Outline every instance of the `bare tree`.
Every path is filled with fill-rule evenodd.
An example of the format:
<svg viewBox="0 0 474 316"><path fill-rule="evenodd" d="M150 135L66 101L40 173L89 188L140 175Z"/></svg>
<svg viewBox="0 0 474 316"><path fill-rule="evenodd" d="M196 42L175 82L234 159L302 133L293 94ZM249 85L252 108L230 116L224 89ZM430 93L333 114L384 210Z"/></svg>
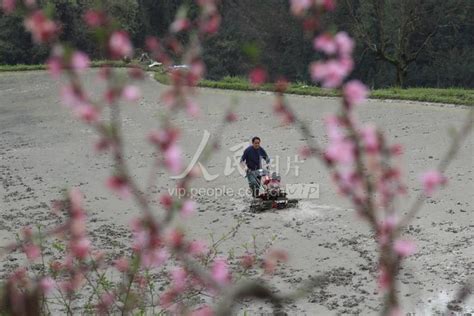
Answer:
<svg viewBox="0 0 474 316"><path fill-rule="evenodd" d="M396 68L396 86L403 87L407 76L409 65L416 61L420 54L427 46L435 34L443 27L450 27L454 22L452 18L459 10L462 0L446 1L426 0L344 0L352 21L351 25L353 34L370 50L380 59L389 63Z"/></svg>

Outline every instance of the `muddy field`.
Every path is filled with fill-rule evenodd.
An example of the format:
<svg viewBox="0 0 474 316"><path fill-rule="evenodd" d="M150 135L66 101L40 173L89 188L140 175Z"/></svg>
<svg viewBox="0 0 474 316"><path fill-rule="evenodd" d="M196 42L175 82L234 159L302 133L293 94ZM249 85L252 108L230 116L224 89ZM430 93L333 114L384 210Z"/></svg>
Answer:
<svg viewBox="0 0 474 316"><path fill-rule="evenodd" d="M185 151L185 162L190 162L207 131L212 136L233 99L237 100L238 121L223 130L221 150L215 154L206 167L209 174L218 177L211 181L199 180L194 182L194 188L221 189L236 192L246 187L246 180L229 163L237 150L255 134L261 137L263 146L272 158L278 157L283 180L287 184L319 184L319 198L302 201L298 208L260 214L247 213L248 198L233 194L216 197L205 194L198 197L199 210L186 226L191 236L208 240L211 233L217 238L241 223L233 241L227 241L220 247L224 253L232 248L242 254L244 244L251 243L254 235L260 247L274 238L274 246L288 250L291 260L272 282L280 289L295 289L307 276L324 275L319 288L286 310L292 315L376 314L380 307L375 278L375 244L366 224L357 219L349 204L336 194L323 166L317 160L295 161L295 154L304 141L293 127L281 127L272 113L272 94L199 89L198 101L202 108L201 119L194 121L183 115L176 117L175 123L184 128L181 142ZM119 200L103 186L112 162L107 156L94 154L92 143L97 139L90 129L75 120L59 101L56 84L44 72L0 73L0 246L14 239L20 228L26 224L50 226L53 222L49 209L50 201L59 197L65 187L79 187L85 194L90 217L91 234L98 247L114 253L125 250L128 223L137 211L133 202ZM407 259L400 274L401 294L405 311L425 316L447 304L460 284L474 272L473 167L473 135L471 134L448 171L449 186L427 202L406 233L406 237L418 241L418 252ZM407 199L399 202L399 210L403 212L418 192L418 172L436 165L449 144L448 128L460 126L468 111L466 107L387 101L369 101L358 110L361 120L374 122L384 127L393 142L403 143L405 150L403 161L405 175L410 191ZM148 131L159 126L159 94L165 87L149 79L141 84L144 96L139 105L125 105L123 127L126 132L127 155L134 174L144 184L154 155L144 137ZM318 142L326 144L322 117L337 110L337 99L294 96L288 96L289 100L297 114L308 121ZM22 257L10 256L2 258L0 269L2 276L22 262ZM474 313L474 298L462 306L454 302L450 306L453 311ZM160 174L156 193L163 192L173 182L167 174ZM87 84L99 94L100 87L93 72L86 74ZM267 310L262 306L246 306L240 308L256 313Z"/></svg>

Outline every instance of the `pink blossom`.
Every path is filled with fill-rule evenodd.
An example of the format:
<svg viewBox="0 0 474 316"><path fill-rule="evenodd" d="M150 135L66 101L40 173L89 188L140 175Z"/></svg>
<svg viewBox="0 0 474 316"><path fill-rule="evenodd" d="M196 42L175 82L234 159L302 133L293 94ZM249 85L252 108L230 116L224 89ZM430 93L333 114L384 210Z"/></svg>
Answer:
<svg viewBox="0 0 474 316"><path fill-rule="evenodd" d="M226 119L225 117L226 122L233 122L237 121L238 117L237 116L234 112L229 112L228 114L227 112Z"/></svg>
<svg viewBox="0 0 474 316"><path fill-rule="evenodd" d="M16 6L16 0L3 0L2 3L2 9L6 14L10 14L15 10Z"/></svg>
<svg viewBox="0 0 474 316"><path fill-rule="evenodd" d="M121 90L116 88L110 88L106 90L104 96L105 101L110 105L113 105L118 99L121 95Z"/></svg>
<svg viewBox="0 0 474 316"><path fill-rule="evenodd" d="M195 118L199 116L200 110L198 103L193 100L188 100L186 103L186 111L189 116Z"/></svg>
<svg viewBox="0 0 474 316"><path fill-rule="evenodd" d="M312 0L291 0L290 5L291 3L291 11L295 16L299 16L300 15L312 5Z"/></svg>
<svg viewBox="0 0 474 316"><path fill-rule="evenodd" d="M85 235L86 230L86 226L85 217L84 214L82 217L78 218L72 218L70 224L70 232L77 237L77 236L81 236Z"/></svg>
<svg viewBox="0 0 474 316"><path fill-rule="evenodd" d="M59 32L59 28L55 22L47 18L43 11L37 10L25 19L25 27L28 31L32 33L33 39L35 42L40 44L52 41L56 37Z"/></svg>
<svg viewBox="0 0 474 316"><path fill-rule="evenodd" d="M172 89L167 89L166 91L161 94L161 98L164 104L167 109L170 109L175 106L176 102L177 96L176 92Z"/></svg>
<svg viewBox="0 0 474 316"><path fill-rule="evenodd" d="M31 226L26 226L22 228L21 233L23 238L26 239L31 239L33 236L33 230Z"/></svg>
<svg viewBox="0 0 474 316"><path fill-rule="evenodd" d="M336 142L330 143L325 152L325 158L333 162L338 162L344 164L352 163L354 160L354 144L348 141L340 141Z"/></svg>
<svg viewBox="0 0 474 316"><path fill-rule="evenodd" d="M129 268L130 264L128 259L124 257L118 258L120 259L115 260L114 265L116 269L120 272L127 272Z"/></svg>
<svg viewBox="0 0 474 316"><path fill-rule="evenodd" d="M426 172L421 175L421 181L423 186L423 190L426 196L432 196L436 189L442 185L445 185L447 182L447 178L438 171L436 170L431 170Z"/></svg>
<svg viewBox="0 0 474 316"><path fill-rule="evenodd" d="M96 250L98 251L93 251L93 253L91 255L92 259L95 263L96 264L100 264L104 262L105 256L105 252L100 250Z"/></svg>
<svg viewBox="0 0 474 316"><path fill-rule="evenodd" d="M278 262L286 262L288 259L288 255L286 251L277 249L271 249L265 256L263 264L264 265L264 269L266 273L273 273Z"/></svg>
<svg viewBox="0 0 474 316"><path fill-rule="evenodd" d="M112 176L110 177L109 177L106 183L106 186L117 194L122 198L128 198L131 194L131 190L126 179L120 176Z"/></svg>
<svg viewBox="0 0 474 316"><path fill-rule="evenodd" d="M360 133L361 133L362 139L364 143L366 151L369 153L373 154L378 152L380 147L378 134L377 131L376 127L372 125L368 125L364 127L363 127Z"/></svg>
<svg viewBox="0 0 474 316"><path fill-rule="evenodd" d="M398 224L398 220L396 216L394 215L388 215L384 220L379 223L378 224L378 242L382 245L384 245L388 243L389 239L389 237Z"/></svg>
<svg viewBox="0 0 474 316"><path fill-rule="evenodd" d="M240 262L242 266L244 269L248 269L252 267L255 263L255 256L249 253L247 253L243 255Z"/></svg>
<svg viewBox="0 0 474 316"><path fill-rule="evenodd" d="M217 283L224 284L228 283L230 280L230 274L229 270L228 265L225 259L216 259L213 264L212 267L212 276L213 278Z"/></svg>
<svg viewBox="0 0 474 316"><path fill-rule="evenodd" d="M165 150L175 143L179 136L179 130L175 128L171 127L169 127L169 128L157 130L153 130L149 133L148 137L149 141L155 145L159 146L162 150Z"/></svg>
<svg viewBox="0 0 474 316"><path fill-rule="evenodd" d="M171 278L173 289L176 291L181 292L185 289L186 285L187 273L182 267L176 267L171 270Z"/></svg>
<svg viewBox="0 0 474 316"><path fill-rule="evenodd" d="M111 144L111 143L108 139L104 138L101 138L95 142L94 145L94 150L98 153L105 151L110 148Z"/></svg>
<svg viewBox="0 0 474 316"><path fill-rule="evenodd" d="M327 11L331 11L335 10L336 6L335 0L322 0L323 4L323 6ZM321 0L317 0L320 1L321 3Z"/></svg>
<svg viewBox="0 0 474 316"><path fill-rule="evenodd" d="M165 309L169 309L178 293L176 293L176 291L169 289L161 294L160 299L160 305Z"/></svg>
<svg viewBox="0 0 474 316"><path fill-rule="evenodd" d="M344 195L348 195L351 193L358 197L362 197L362 183L360 177L351 169L344 168L334 174L334 177L338 186L339 192Z"/></svg>
<svg viewBox="0 0 474 316"><path fill-rule="evenodd" d="M294 115L290 112L288 111L284 111L281 116L281 121L283 125L286 125L294 123L295 119Z"/></svg>
<svg viewBox="0 0 474 316"><path fill-rule="evenodd" d="M144 71L137 66L133 66L128 69L128 74L130 77L130 78L138 80L143 80L145 77Z"/></svg>
<svg viewBox="0 0 474 316"><path fill-rule="evenodd" d="M61 87L61 98L64 105L71 107L77 107L85 104L86 103L85 96L84 96L82 91L77 88L77 87L69 85L68 85Z"/></svg>
<svg viewBox="0 0 474 316"><path fill-rule="evenodd" d="M285 77L281 76L277 79L277 80L275 84L275 91L279 93L283 93L288 89L289 83L287 79Z"/></svg>
<svg viewBox="0 0 474 316"><path fill-rule="evenodd" d="M266 81L267 75L266 71L261 67L257 67L252 70L251 70L249 75L249 79L252 85L257 86L261 85L262 84Z"/></svg>
<svg viewBox="0 0 474 316"><path fill-rule="evenodd" d="M74 188L69 191L69 197L71 213L71 217L75 219L76 219L80 218L81 220L84 216L83 201L83 195L78 188Z"/></svg>
<svg viewBox="0 0 474 316"><path fill-rule="evenodd" d="M37 4L37 0L25 0L23 1L26 6L31 9L35 7L34 6Z"/></svg>
<svg viewBox="0 0 474 316"><path fill-rule="evenodd" d="M189 253L194 256L201 256L206 254L209 250L207 244L203 241L198 240L194 240L189 244L188 249Z"/></svg>
<svg viewBox="0 0 474 316"><path fill-rule="evenodd" d="M404 257L410 256L416 252L416 245L413 241L409 240L396 240L394 243L393 249L399 256Z"/></svg>
<svg viewBox="0 0 474 316"><path fill-rule="evenodd" d="M54 56L50 58L49 58L47 62L47 67L50 74L54 79L59 79L63 69L63 65L62 58Z"/></svg>
<svg viewBox="0 0 474 316"><path fill-rule="evenodd" d="M397 156L401 156L403 153L403 146L400 144L395 144L391 146L390 149L391 154Z"/></svg>
<svg viewBox="0 0 474 316"><path fill-rule="evenodd" d="M98 121L100 116L100 115L96 107L89 105L84 104L79 106L75 108L75 115L80 119L86 123L93 123Z"/></svg>
<svg viewBox="0 0 474 316"><path fill-rule="evenodd" d="M139 252L143 250L149 242L150 237L148 232L142 229L143 230L134 231L133 234L133 241L132 248L135 252Z"/></svg>
<svg viewBox="0 0 474 316"><path fill-rule="evenodd" d="M379 269L378 282L379 287L384 291L385 291L390 287L391 283L391 277L387 270L384 266L381 266Z"/></svg>
<svg viewBox="0 0 474 316"><path fill-rule="evenodd" d="M169 253L164 249L155 249L147 251L146 251L142 253L141 260L141 264L143 268L151 269L152 268L156 268L161 266L167 261L169 257Z"/></svg>
<svg viewBox="0 0 474 316"><path fill-rule="evenodd" d="M122 92L122 95L124 99L131 102L135 102L139 100L141 98L141 94L140 89L136 86L130 85L126 85L128 86L125 86Z"/></svg>
<svg viewBox="0 0 474 316"><path fill-rule="evenodd" d="M164 163L166 167L171 173L175 174L179 173L182 167L182 152L179 146L175 145L177 144L173 144L167 148L164 153Z"/></svg>
<svg viewBox="0 0 474 316"><path fill-rule="evenodd" d="M184 201L181 207L180 213L183 218L187 218L189 217L195 212L196 208L196 204L194 201L190 200L185 200L187 201Z"/></svg>
<svg viewBox="0 0 474 316"><path fill-rule="evenodd" d="M84 237L81 238L73 241L72 242L71 247L71 251L74 256L75 257L79 259L85 259L89 253L91 244L90 240Z"/></svg>
<svg viewBox="0 0 474 316"><path fill-rule="evenodd" d="M97 305L97 310L100 315L110 314L109 311L110 308L115 301L115 297L113 293L107 292L101 295L98 306Z"/></svg>
<svg viewBox="0 0 474 316"><path fill-rule="evenodd" d="M170 28L171 32L176 33L180 32L186 29L191 25L189 20L185 18L177 18L170 26Z"/></svg>
<svg viewBox="0 0 474 316"><path fill-rule="evenodd" d="M402 310L398 307L391 307L390 310L389 310L387 315L390 316L401 316L403 315Z"/></svg>
<svg viewBox="0 0 474 316"><path fill-rule="evenodd" d="M63 266L61 262L57 261L53 261L51 262L50 262L49 266L52 271L56 273L60 272Z"/></svg>
<svg viewBox="0 0 474 316"><path fill-rule="evenodd" d="M354 47L354 42L349 35L345 32L338 32L335 37L334 39L337 46L338 52L341 56L349 56L352 54Z"/></svg>
<svg viewBox="0 0 474 316"><path fill-rule="evenodd" d="M173 198L170 194L166 193L160 196L160 203L164 208L170 210L173 204Z"/></svg>
<svg viewBox="0 0 474 316"><path fill-rule="evenodd" d="M39 247L33 244L28 244L24 246L24 251L28 259L28 260L33 261L40 257L41 253L41 251Z"/></svg>
<svg viewBox="0 0 474 316"><path fill-rule="evenodd" d="M182 243L183 243L184 235L180 230L176 229L171 229L167 231L165 235L165 240L168 245L173 248L177 248L181 247Z"/></svg>
<svg viewBox="0 0 474 316"><path fill-rule="evenodd" d="M204 62L200 61L194 61L190 66L188 76L191 78L187 79L190 81L190 86L195 86L198 82L203 76L205 72L206 68Z"/></svg>
<svg viewBox="0 0 474 316"><path fill-rule="evenodd" d="M321 51L328 55L332 55L336 53L337 49L337 46L335 41L332 35L328 33L323 34L316 37L313 43L315 49L319 51Z"/></svg>
<svg viewBox="0 0 474 316"><path fill-rule="evenodd" d="M202 29L205 33L212 34L216 33L218 30L221 22L221 18L219 14L214 14L202 25Z"/></svg>
<svg viewBox="0 0 474 316"><path fill-rule="evenodd" d="M342 123L340 119L336 116L332 115L325 117L324 121L325 123L325 127L330 141L333 142L342 141L344 137L344 135L341 128L342 127Z"/></svg>
<svg viewBox="0 0 474 316"><path fill-rule="evenodd" d="M354 62L352 58L349 56L341 56L343 57L339 57L337 61L338 65L338 67L340 67L344 73L344 75L345 77L349 75L349 73L353 70L354 66Z"/></svg>
<svg viewBox="0 0 474 316"><path fill-rule="evenodd" d="M299 155L303 158L301 159L306 159L310 157L312 155L312 151L310 147L306 145L301 147L300 147L298 151Z"/></svg>
<svg viewBox="0 0 474 316"><path fill-rule="evenodd" d="M349 106L353 106L364 102L365 101L367 97L369 92L367 88L364 84L357 80L351 80L344 85L343 92L344 98L345 100Z"/></svg>
<svg viewBox="0 0 474 316"><path fill-rule="evenodd" d="M50 277L45 277L41 279L39 283L39 286L43 294L46 295L50 294L52 291L56 286L56 282Z"/></svg>
<svg viewBox="0 0 474 316"><path fill-rule="evenodd" d="M380 226L383 230L387 231L391 231L397 226L398 222L398 220L396 216L394 215L389 215L381 222Z"/></svg>
<svg viewBox="0 0 474 316"><path fill-rule="evenodd" d="M206 305L201 307L200 307L191 312L190 316L213 316L214 314L212 308Z"/></svg>
<svg viewBox="0 0 474 316"><path fill-rule="evenodd" d="M160 44L159 39L153 36L147 36L145 42L145 46L147 50L151 52L155 52L159 50L160 48Z"/></svg>
<svg viewBox="0 0 474 316"><path fill-rule="evenodd" d="M343 80L349 73L352 69L354 63L349 59L333 59L326 62L315 62L310 65L310 70L312 78L315 82L321 82L323 87L330 88L335 88L341 85Z"/></svg>
<svg viewBox="0 0 474 316"><path fill-rule="evenodd" d="M88 10L84 15L84 20L89 27L99 27L105 25L106 21L106 16L104 12L95 10Z"/></svg>
<svg viewBox="0 0 474 316"><path fill-rule="evenodd" d="M113 59L120 59L124 57L133 57L133 47L128 34L124 31L115 31L111 36L109 40L109 51Z"/></svg>
<svg viewBox="0 0 474 316"><path fill-rule="evenodd" d="M87 54L84 53L79 51L75 51L77 52L74 52L71 58L71 67L76 71L82 71L90 67L90 60Z"/></svg>

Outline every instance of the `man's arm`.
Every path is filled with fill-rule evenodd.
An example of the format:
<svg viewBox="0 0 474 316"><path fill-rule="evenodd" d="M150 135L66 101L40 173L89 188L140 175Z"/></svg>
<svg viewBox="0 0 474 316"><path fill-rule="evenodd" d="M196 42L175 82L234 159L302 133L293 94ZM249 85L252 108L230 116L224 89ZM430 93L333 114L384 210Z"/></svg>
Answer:
<svg viewBox="0 0 474 316"><path fill-rule="evenodd" d="M270 159L268 155L264 149L262 148L261 147L262 153L263 155L261 156L265 159L266 163L268 163L270 162Z"/></svg>
<svg viewBox="0 0 474 316"><path fill-rule="evenodd" d="M244 171L248 170L247 169L247 167L246 163L245 163L248 157L248 149L249 148L245 149L240 161L240 165L241 165Z"/></svg>

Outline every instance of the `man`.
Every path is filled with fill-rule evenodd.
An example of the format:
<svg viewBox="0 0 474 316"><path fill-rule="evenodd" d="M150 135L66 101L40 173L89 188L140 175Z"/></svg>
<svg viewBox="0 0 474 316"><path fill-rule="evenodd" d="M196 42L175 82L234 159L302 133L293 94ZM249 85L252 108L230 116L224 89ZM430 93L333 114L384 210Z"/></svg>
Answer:
<svg viewBox="0 0 474 316"><path fill-rule="evenodd" d="M245 162L244 169L246 172L246 176L248 180L250 189L251 189L253 198L258 196L258 192L260 180L260 176L256 175L254 171L262 168L261 164L261 160L264 159L268 164L270 160L265 150L260 146L261 139L256 136L252 138L252 145L246 148L241 159L241 165Z"/></svg>

